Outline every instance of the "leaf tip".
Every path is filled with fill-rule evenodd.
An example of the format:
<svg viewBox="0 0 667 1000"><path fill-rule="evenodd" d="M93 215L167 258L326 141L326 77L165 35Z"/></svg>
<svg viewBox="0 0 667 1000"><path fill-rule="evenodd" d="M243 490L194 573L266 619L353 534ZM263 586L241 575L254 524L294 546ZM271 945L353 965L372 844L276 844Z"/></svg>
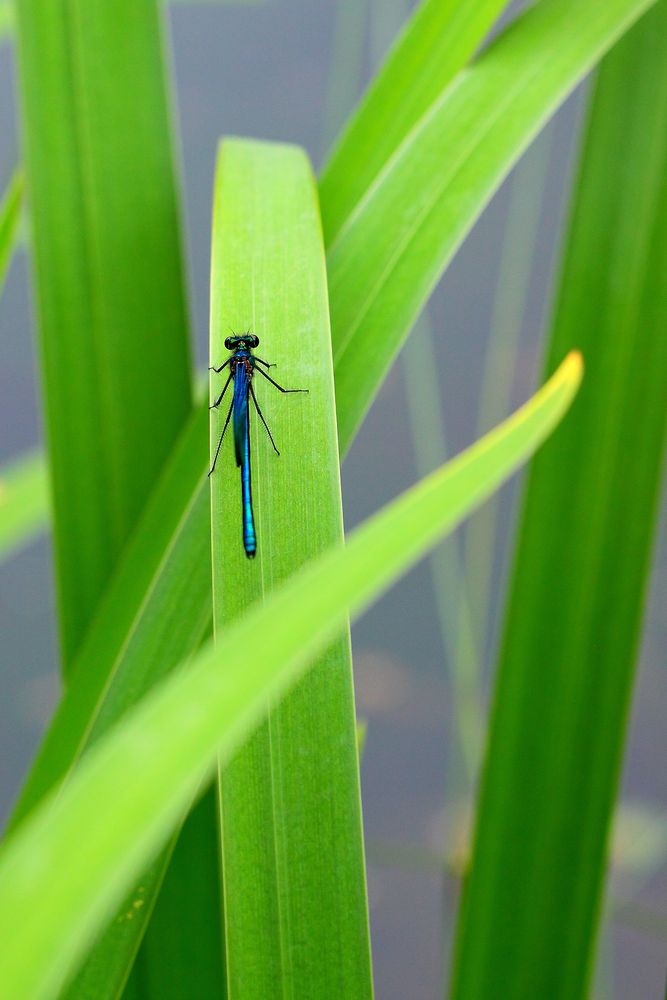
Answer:
<svg viewBox="0 0 667 1000"><path fill-rule="evenodd" d="M576 393L582 380L584 371L584 362L582 353L578 349L573 349L566 356L553 377L554 381L567 388L572 396Z"/></svg>

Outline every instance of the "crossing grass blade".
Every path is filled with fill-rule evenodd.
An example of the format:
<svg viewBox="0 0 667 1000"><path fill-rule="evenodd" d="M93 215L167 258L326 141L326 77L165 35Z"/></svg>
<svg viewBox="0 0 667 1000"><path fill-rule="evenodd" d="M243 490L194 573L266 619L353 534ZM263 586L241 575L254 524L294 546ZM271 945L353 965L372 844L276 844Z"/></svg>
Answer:
<svg viewBox="0 0 667 1000"><path fill-rule="evenodd" d="M70 666L112 570L191 406L186 314L178 216L158 11L155 0L121 0L111 5L104 0L17 0L15 6L26 177L31 210L47 437L53 487L53 522L62 647L66 669Z"/></svg>
<svg viewBox="0 0 667 1000"><path fill-rule="evenodd" d="M42 454L36 453L24 455L0 468L0 562L15 553L41 533L47 529L49 518L48 480Z"/></svg>
<svg viewBox="0 0 667 1000"><path fill-rule="evenodd" d="M0 294L1 294L7 270L12 254L19 224L23 198L23 176L18 170L14 175L8 187L0 204Z"/></svg>
<svg viewBox="0 0 667 1000"><path fill-rule="evenodd" d="M572 88L615 41L651 3L646 0L540 0L499 36L470 68L463 72L423 114L327 247L337 401L345 399L345 414L339 419L339 432L345 439L354 432L372 402L377 389L439 276L507 172ZM345 183L340 174L328 175L327 191Z"/></svg>
<svg viewBox="0 0 667 1000"><path fill-rule="evenodd" d="M500 982L504 998L548 996L557 1000L575 1000L587 996L606 866L608 830L618 784L651 558L667 426L667 270L667 62L667 4L662 0L603 63L593 92L546 370L551 370L560 354L576 343L584 351L588 376L567 420L536 459L529 479L509 605L479 810L474 856L461 914L453 996L458 1000L496 998Z"/></svg>
<svg viewBox="0 0 667 1000"><path fill-rule="evenodd" d="M202 486L207 459L208 410L202 407L189 421L105 595L71 674L71 681L51 723L13 813L9 828L17 827L48 791L64 779L91 745L177 663L195 652L211 625L210 582L211 578L208 492ZM160 887L169 855L169 850L141 877L141 907L135 908L132 920L122 919L131 909L125 904L92 951L69 993L73 996L115 997L126 979ZM200 979L205 986L202 954L219 954L219 934L206 950L207 935L216 935L214 907L205 932L199 928ZM152 953L141 972L151 981L158 975ZM181 898L181 918L185 920L194 897L186 892ZM200 827L195 821L188 842ZM176 951L170 951L173 972ZM199 900L194 913L202 908Z"/></svg>
<svg viewBox="0 0 667 1000"><path fill-rule="evenodd" d="M220 146L215 194L211 283L211 365L220 366L230 355L223 343L231 331L251 330L261 338L256 354L278 366L269 373L285 387L308 387L308 394L282 395L257 373L253 382L258 401L282 455L276 456L251 402L251 441L258 552L252 562L246 558L241 540L240 475L234 464L231 428L211 482L214 630L223 639L231 623L309 560L343 541L342 508L324 255L314 179L304 153L296 148L229 140ZM230 998L270 998L288 987L317 996L371 997L372 988L349 627L345 626L291 696L269 708L268 719L222 773L220 787L226 954ZM231 399L231 390L211 422L211 462ZM211 400L218 396L229 369L212 377Z"/></svg>
<svg viewBox="0 0 667 1000"><path fill-rule="evenodd" d="M226 763L264 716L267 703L276 703L344 626L348 612L356 614L479 504L531 454L562 416L577 389L581 374L580 358L572 354L546 387L508 421L355 531L345 547L336 546L297 573L228 629L224 637L205 646L190 666L163 682L89 751L67 784L41 802L0 849L0 980L10 996L53 997L90 940L155 852L163 845L206 774L210 772L218 752ZM80 831L94 829L82 852ZM48 906L44 905L44 885L49 884ZM16 927L22 937L17 948Z"/></svg>
<svg viewBox="0 0 667 1000"><path fill-rule="evenodd" d="M423 0L397 39L383 66L341 134L322 172L320 183L323 228L326 242L332 241L355 208L363 199L383 168L410 131L473 55L498 15L507 4L507 0Z"/></svg>

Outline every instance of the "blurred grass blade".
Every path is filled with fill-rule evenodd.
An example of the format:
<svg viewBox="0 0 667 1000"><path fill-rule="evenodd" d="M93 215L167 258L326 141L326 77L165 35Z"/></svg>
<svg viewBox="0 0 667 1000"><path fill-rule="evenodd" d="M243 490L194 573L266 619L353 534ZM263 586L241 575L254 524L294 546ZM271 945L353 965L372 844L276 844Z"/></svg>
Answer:
<svg viewBox="0 0 667 1000"><path fill-rule="evenodd" d="M112 580L72 670L71 681L51 723L13 813L11 827L17 826L51 788L67 774L80 757L116 720L174 666L196 651L211 622L210 583L211 579L208 490L201 485L207 461L208 408L204 407L194 414L181 437ZM144 930L168 860L166 856L142 876L141 908L136 908L132 921L115 919L96 946L71 991L76 996L115 997L126 976ZM201 932L198 939L201 957L206 939ZM154 978L155 970L143 969L143 975ZM211 921L210 933L215 933L215 921ZM125 905L118 917L129 912Z"/></svg>
<svg viewBox="0 0 667 1000"><path fill-rule="evenodd" d="M500 36L469 70L465 70L418 122L327 248L337 400L346 399L345 415L339 414L339 432L344 439L355 430L372 402L376 390L438 278L496 188L535 135L583 75L648 5L651 0L541 0ZM326 214L329 196L325 188L323 202ZM344 182L338 173L335 184Z"/></svg>
<svg viewBox="0 0 667 1000"><path fill-rule="evenodd" d="M549 124L517 166L512 180L508 212L494 297L489 338L485 352L476 433L483 434L498 421L510 406L518 365L520 336L524 327L529 292L535 276L537 242L545 201L545 189L554 143L554 126ZM499 497L495 497L468 523L465 542L465 574L473 601L478 633L483 651L495 647L497 627L496 614L492 608L491 593L498 552ZM505 563L506 547L503 540L501 562Z"/></svg>
<svg viewBox="0 0 667 1000"><path fill-rule="evenodd" d="M323 224L326 242L331 241L410 131L473 55L508 0L423 0L398 38L381 70L374 79L358 108L343 131L323 171L320 184Z"/></svg>
<svg viewBox="0 0 667 1000"><path fill-rule="evenodd" d="M241 537L240 476L234 464L232 435L225 441L211 485L214 621L215 634L224 638L231 623L309 560L343 541L343 531L325 264L314 179L304 152L294 147L227 140L220 146L215 194L211 283L211 364L219 365L230 356L223 343L230 332L250 329L260 337L259 356L278 365L276 377L284 387L307 387L310 394L283 396L258 375L253 381L259 404L282 455L276 456L254 410L251 415L253 483L258 549L252 562L245 557ZM227 973L230 997L268 1000L283 993L282 983L301 994L363 998L372 996L369 941L349 627L345 626L288 699L270 708L267 720L221 776L221 813ZM211 462L231 400L228 396L218 410L211 411ZM218 396L229 369L212 377L212 402Z"/></svg>
<svg viewBox="0 0 667 1000"><path fill-rule="evenodd" d="M10 0L0 0L0 44L10 37L11 32L13 25L13 14Z"/></svg>
<svg viewBox="0 0 667 1000"><path fill-rule="evenodd" d="M587 381L567 421L536 460L530 476L508 613L479 813L474 860L461 915L453 996L459 1000L495 998L501 981L506 1000L529 996L576 1000L587 994L606 858L609 821L617 788L654 533L666 428L667 368L667 187L667 4L663 0L608 57L600 72L594 92L547 366L550 371L561 353L577 343L587 358Z"/></svg>
<svg viewBox="0 0 667 1000"><path fill-rule="evenodd" d="M54 495L54 535L62 644L66 668L71 663L111 572L190 407L190 388L186 317L179 228L159 22L155 0L50 0L16 0L20 93L39 308L43 380L46 400L46 427Z"/></svg>
<svg viewBox="0 0 667 1000"><path fill-rule="evenodd" d="M331 48L328 60L328 71L325 104L323 114L322 134L324 142L327 146L337 133L348 112L352 107L360 89L366 52L366 34L369 0L338 0L335 7Z"/></svg>
<svg viewBox="0 0 667 1000"><path fill-rule="evenodd" d="M226 762L261 719L269 701L278 699L343 627L349 610L356 614L478 505L529 456L564 414L582 375L580 358L572 354L546 387L504 424L354 532L346 546L337 546L304 568L228 629L224 638L205 647L192 665L167 679L92 748L66 786L41 803L0 849L0 981L9 996L53 997L90 940L148 860L164 842L219 753ZM80 831L96 830L82 851ZM44 885L49 885L48 906L44 905ZM20 948L15 936L20 927Z"/></svg>
<svg viewBox="0 0 667 1000"><path fill-rule="evenodd" d="M49 492L48 479L41 452L22 456L0 469L0 562L7 558L47 529L49 520Z"/></svg>
<svg viewBox="0 0 667 1000"><path fill-rule="evenodd" d="M462 799L470 790L475 781L484 729L484 719L481 687L482 645L479 634L475 632L467 590L467 581L463 573L460 539L454 536L438 548L431 557L430 564L437 619L447 673L451 705L451 737L446 780L449 796ZM401 358L406 389L406 404L411 434L411 445L417 474L421 477L450 454L446 441L442 389L439 378L434 334L427 312L419 320L413 333L417 349L405 351Z"/></svg>
<svg viewBox="0 0 667 1000"><path fill-rule="evenodd" d="M0 295L3 288L7 270L10 262L18 230L23 198L23 176L18 170L14 175L4 195L0 208Z"/></svg>
<svg viewBox="0 0 667 1000"><path fill-rule="evenodd" d="M481 663L468 602L466 581L462 569L461 539L455 534L434 551L429 561L436 614L449 690L451 733L445 780L449 798L464 798L475 775L483 729L480 681ZM436 358L435 333L426 308L412 331L412 349L404 352L401 357L406 406L416 473L419 479L426 475L449 457L441 384ZM408 0L376 0L371 27L371 57L379 63L399 25L407 16ZM498 417L499 422L509 410L509 403ZM449 930L446 925L442 931L449 937Z"/></svg>

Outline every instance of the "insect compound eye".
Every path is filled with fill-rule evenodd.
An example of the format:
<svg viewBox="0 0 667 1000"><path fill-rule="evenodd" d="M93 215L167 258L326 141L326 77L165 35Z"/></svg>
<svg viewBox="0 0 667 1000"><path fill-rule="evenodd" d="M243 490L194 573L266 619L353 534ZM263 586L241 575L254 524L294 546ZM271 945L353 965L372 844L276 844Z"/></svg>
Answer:
<svg viewBox="0 0 667 1000"><path fill-rule="evenodd" d="M228 337L225 340L224 345L227 350L232 350L233 346L232 342L232 338Z"/></svg>
<svg viewBox="0 0 667 1000"><path fill-rule="evenodd" d="M259 346L260 340L259 342L259 337L255 335L251 335L248 339L248 342L251 348L255 348Z"/></svg>

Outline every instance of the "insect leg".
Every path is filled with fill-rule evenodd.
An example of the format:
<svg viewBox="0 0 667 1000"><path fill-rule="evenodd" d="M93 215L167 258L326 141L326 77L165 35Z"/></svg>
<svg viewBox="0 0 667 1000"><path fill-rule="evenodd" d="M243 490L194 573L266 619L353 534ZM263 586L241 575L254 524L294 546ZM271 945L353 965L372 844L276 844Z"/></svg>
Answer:
<svg viewBox="0 0 667 1000"><path fill-rule="evenodd" d="M278 366L274 363L269 363L253 354L253 356L256 362L258 362L266 367L267 369L271 367L275 367Z"/></svg>
<svg viewBox="0 0 667 1000"><path fill-rule="evenodd" d="M266 372L259 368L254 370L256 370L265 378L274 385L277 389L283 393L296 393L298 392L307 393L310 391L307 389L287 389L281 386L270 377Z"/></svg>
<svg viewBox="0 0 667 1000"><path fill-rule="evenodd" d="M222 443L232 413L233 405L233 399L232 399L222 432L219 440L214 459L213 464L208 474L209 478L215 469L215 468Z"/></svg>
<svg viewBox="0 0 667 1000"><path fill-rule="evenodd" d="M219 374L230 362L232 359L230 358L232 357L228 358L226 362L218 368L211 366L209 367L209 371L213 371Z"/></svg>
<svg viewBox="0 0 667 1000"><path fill-rule="evenodd" d="M223 398L232 378L232 374L230 373L226 381L222 391L219 397L214 403L209 406L209 409L216 408L219 406Z"/></svg>
<svg viewBox="0 0 667 1000"><path fill-rule="evenodd" d="M250 392L252 396L256 410L267 432L275 452L280 455L267 423L258 404L252 383L250 383Z"/></svg>

